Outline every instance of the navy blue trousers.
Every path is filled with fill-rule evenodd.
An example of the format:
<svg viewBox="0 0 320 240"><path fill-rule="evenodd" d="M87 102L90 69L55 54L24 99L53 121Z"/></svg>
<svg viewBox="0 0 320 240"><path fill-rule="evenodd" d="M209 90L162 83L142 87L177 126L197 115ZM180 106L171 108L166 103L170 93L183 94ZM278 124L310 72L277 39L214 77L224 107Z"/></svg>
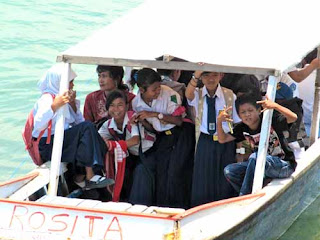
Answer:
<svg viewBox="0 0 320 240"><path fill-rule="evenodd" d="M62 153L62 162L72 163L74 167L78 166L83 167L92 167L95 169L101 169L104 165L104 160L107 149L106 150L106 145L93 124L86 121L64 131L64 137ZM40 139L39 145L39 149L41 157L44 162L51 160L52 150L53 145L54 135L52 135L50 144L46 144L47 136Z"/></svg>
<svg viewBox="0 0 320 240"><path fill-rule="evenodd" d="M217 141L213 141L213 137L209 135L201 133L197 146L195 158L194 167L192 187L191 206L195 206L235 196L236 194L231 185L226 179L224 175L224 169L227 165L235 162L235 143L232 142L221 144Z"/></svg>

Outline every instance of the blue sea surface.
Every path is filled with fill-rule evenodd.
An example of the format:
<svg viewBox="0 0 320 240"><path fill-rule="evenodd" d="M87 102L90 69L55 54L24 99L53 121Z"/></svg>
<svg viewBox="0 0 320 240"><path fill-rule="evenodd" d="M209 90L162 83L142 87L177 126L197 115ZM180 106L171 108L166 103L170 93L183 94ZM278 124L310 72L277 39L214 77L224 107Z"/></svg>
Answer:
<svg viewBox="0 0 320 240"><path fill-rule="evenodd" d="M16 0L0 1L0 130L0 181L23 175L33 169L34 165L24 148L21 132L28 114L39 96L39 91L36 86L37 82L49 67L55 63L57 55L90 35L141 4L144 0L75 0L30 0L26 1ZM95 71L95 66L89 65L73 65L73 69L77 72L78 76L75 82L75 87L78 97L83 105L86 94L99 88Z"/></svg>

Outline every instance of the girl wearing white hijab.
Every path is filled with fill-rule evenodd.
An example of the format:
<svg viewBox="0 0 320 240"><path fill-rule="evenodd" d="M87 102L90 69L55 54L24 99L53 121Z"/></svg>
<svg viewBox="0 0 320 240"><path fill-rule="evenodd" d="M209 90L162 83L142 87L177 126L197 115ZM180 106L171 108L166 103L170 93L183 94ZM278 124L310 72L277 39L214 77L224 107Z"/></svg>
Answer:
<svg viewBox="0 0 320 240"><path fill-rule="evenodd" d="M82 114L80 110L80 101L76 99L76 93L73 89L73 79L77 76L72 69L69 78L69 90L59 96L59 90L61 78L63 71L63 64L57 64L50 68L38 83L38 86L42 94L40 98L34 105L34 129L32 133L33 138L37 138L42 130L46 129L39 143L39 151L43 162L50 161L51 159L54 135L55 126L57 118L57 110L66 103L68 107L65 115L64 138L62 153L62 162L72 163L73 167L85 167L86 173L85 179L83 187L86 189L103 188L113 183L113 180L95 174L93 170L99 170L103 168L104 162L104 158L106 151L106 145L98 133L93 124L89 122L85 122ZM51 141L47 145L48 125L50 120L52 120L51 135ZM79 175L76 180L79 181Z"/></svg>

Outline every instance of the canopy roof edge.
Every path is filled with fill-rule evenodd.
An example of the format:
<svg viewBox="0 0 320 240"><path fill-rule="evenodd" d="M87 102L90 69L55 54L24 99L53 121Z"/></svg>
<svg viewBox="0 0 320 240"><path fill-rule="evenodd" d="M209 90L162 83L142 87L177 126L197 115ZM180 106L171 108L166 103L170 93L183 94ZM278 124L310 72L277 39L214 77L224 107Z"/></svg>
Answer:
<svg viewBox="0 0 320 240"><path fill-rule="evenodd" d="M110 58L98 57L82 56L58 55L56 61L59 62L63 62L77 64L105 65L122 66L134 67L145 68L143 67L166 69L172 69L189 70L196 71L194 70L211 71L229 73L254 74L263 75L270 75L278 77L281 73L281 71L276 69L268 68L247 67L239 66L229 66L223 65L209 64L199 65L198 63L190 62L169 61L169 62L164 61L150 60L134 60L130 59Z"/></svg>

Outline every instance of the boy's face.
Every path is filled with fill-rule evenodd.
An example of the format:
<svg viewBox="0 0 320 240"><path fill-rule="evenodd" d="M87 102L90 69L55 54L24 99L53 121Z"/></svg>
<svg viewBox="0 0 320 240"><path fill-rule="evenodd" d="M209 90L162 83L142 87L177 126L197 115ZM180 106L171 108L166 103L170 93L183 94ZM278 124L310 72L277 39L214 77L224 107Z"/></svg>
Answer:
<svg viewBox="0 0 320 240"><path fill-rule="evenodd" d="M100 88L100 90L105 91L110 91L116 89L116 82L111 76L109 71L105 71L107 72L102 72L98 74L98 80Z"/></svg>
<svg viewBox="0 0 320 240"><path fill-rule="evenodd" d="M209 91L211 90L215 90L220 81L223 77L224 75L223 73L213 72L204 72L203 74L202 72L201 78L203 83Z"/></svg>
<svg viewBox="0 0 320 240"><path fill-rule="evenodd" d="M157 99L160 94L161 90L161 84L160 82L156 82L151 85L145 90L142 88L140 88L140 91L143 96L143 98L149 101L151 101L155 99Z"/></svg>
<svg viewBox="0 0 320 240"><path fill-rule="evenodd" d="M241 105L240 104L238 114L243 123L247 125L249 128L254 130L259 126L260 120L260 108L257 109L255 106L249 103L245 103Z"/></svg>

